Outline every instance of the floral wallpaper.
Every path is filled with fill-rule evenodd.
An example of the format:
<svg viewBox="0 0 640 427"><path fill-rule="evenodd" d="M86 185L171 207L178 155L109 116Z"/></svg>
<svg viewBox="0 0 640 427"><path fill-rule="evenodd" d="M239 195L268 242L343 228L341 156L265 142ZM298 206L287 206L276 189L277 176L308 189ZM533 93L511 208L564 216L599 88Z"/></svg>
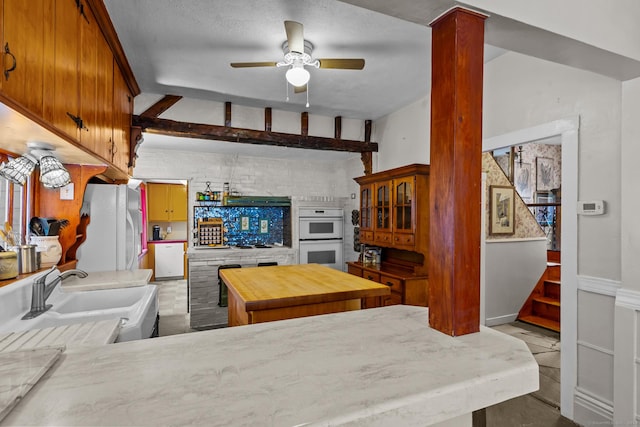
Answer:
<svg viewBox="0 0 640 427"><path fill-rule="evenodd" d="M520 152L519 146L514 147L516 154L514 161L514 183L525 203L531 203L535 202L535 192L548 191L561 188L561 145L556 145L533 143L521 145L522 149ZM520 161L520 153L521 151L522 161Z"/></svg>
<svg viewBox="0 0 640 427"><path fill-rule="evenodd" d="M531 213L522 199L516 192L515 205L515 234L507 236L502 235L498 236L493 236L489 235L489 209L485 212L486 218L486 227L485 234L488 240L509 238L509 239L545 237L545 234L536 221L532 213ZM490 153L483 153L482 162L483 172L487 173L486 188L486 201L490 200L489 190L491 185L496 185L511 186L511 183L501 168Z"/></svg>

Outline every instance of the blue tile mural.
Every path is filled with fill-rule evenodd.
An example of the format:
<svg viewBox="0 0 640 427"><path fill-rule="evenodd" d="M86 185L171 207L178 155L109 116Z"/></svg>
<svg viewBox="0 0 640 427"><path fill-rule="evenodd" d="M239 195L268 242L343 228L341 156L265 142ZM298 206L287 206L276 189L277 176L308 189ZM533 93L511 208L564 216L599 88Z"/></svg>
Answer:
<svg viewBox="0 0 640 427"><path fill-rule="evenodd" d="M275 243L287 246L290 240L290 207L234 207L212 206L194 206L194 227L197 228L198 218L222 218L226 231L227 244L232 246L241 245L253 245L258 244L271 245Z"/></svg>

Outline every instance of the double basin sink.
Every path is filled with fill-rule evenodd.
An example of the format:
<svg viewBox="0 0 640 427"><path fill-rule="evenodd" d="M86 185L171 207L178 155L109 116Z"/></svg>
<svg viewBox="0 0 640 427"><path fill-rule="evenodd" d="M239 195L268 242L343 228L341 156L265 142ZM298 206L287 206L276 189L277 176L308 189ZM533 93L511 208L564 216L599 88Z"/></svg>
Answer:
<svg viewBox="0 0 640 427"><path fill-rule="evenodd" d="M69 278L55 288L45 303L53 305L49 310L32 319L22 321L22 316L28 311L31 303L31 289L33 278L0 289L0 333L15 332L61 326L77 323L114 319L121 319L121 328L116 342L136 340L150 337L155 329L158 310L157 285L146 284L149 279L141 280L145 275L145 269L131 272L114 272L111 276L106 272L90 273L86 279ZM121 287L104 289L108 284L94 284L97 290L81 290L84 282L100 276L108 277L116 276L131 278L132 282L119 283ZM63 286L68 282L78 283L78 286ZM85 289L91 289L85 285Z"/></svg>

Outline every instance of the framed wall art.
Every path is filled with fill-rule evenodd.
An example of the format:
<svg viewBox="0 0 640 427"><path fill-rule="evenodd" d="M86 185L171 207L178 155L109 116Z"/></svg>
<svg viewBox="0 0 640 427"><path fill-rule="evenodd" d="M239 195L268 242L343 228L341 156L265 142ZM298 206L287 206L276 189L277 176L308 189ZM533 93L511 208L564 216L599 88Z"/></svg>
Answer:
<svg viewBox="0 0 640 427"><path fill-rule="evenodd" d="M260 232L261 234L265 234L269 232L269 220L267 219L261 219L259 220L260 228Z"/></svg>
<svg viewBox="0 0 640 427"><path fill-rule="evenodd" d="M533 193L532 176L531 163L520 163L516 162L514 166L514 170L515 174L514 183L516 190L522 199L526 202L531 202Z"/></svg>
<svg viewBox="0 0 640 427"><path fill-rule="evenodd" d="M248 216L242 216L240 217L241 223L241 228L240 226L241 231L249 231L250 227L249 218Z"/></svg>
<svg viewBox="0 0 640 427"><path fill-rule="evenodd" d="M536 157L536 191L549 191L553 189L554 185L554 164L553 159L542 157Z"/></svg>
<svg viewBox="0 0 640 427"><path fill-rule="evenodd" d="M490 187L490 205L489 209L490 219L490 227L489 231L490 235L513 235L515 231L515 189L511 186L500 186L494 185Z"/></svg>
<svg viewBox="0 0 640 427"><path fill-rule="evenodd" d="M492 151L492 155L497 163L503 171L506 176L511 180L513 180L513 147L506 147L508 148L503 148Z"/></svg>

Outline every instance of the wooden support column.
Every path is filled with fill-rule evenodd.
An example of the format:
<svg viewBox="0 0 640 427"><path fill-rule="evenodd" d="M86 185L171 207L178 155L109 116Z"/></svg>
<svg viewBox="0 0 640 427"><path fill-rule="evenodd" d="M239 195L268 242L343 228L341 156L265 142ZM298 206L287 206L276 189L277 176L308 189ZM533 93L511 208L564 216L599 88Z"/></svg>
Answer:
<svg viewBox="0 0 640 427"><path fill-rule="evenodd" d="M301 115L301 135L306 136L308 135L308 112L302 112Z"/></svg>
<svg viewBox="0 0 640 427"><path fill-rule="evenodd" d="M363 164L364 168L364 175L368 175L372 173L372 152L361 152L361 160ZM364 138L365 142L370 142L371 138L372 124L372 120L365 120L365 133Z"/></svg>
<svg viewBox="0 0 640 427"><path fill-rule="evenodd" d="M227 127L231 127L232 122L231 121L231 102L225 102L225 126Z"/></svg>
<svg viewBox="0 0 640 427"><path fill-rule="evenodd" d="M480 283L481 181L483 63L484 27L485 15L458 6L432 22L432 59L430 164L430 236L429 259L429 321L431 327L452 336L458 336L479 331Z"/></svg>
<svg viewBox="0 0 640 427"><path fill-rule="evenodd" d="M272 129L272 111L271 107L266 107L265 110L264 120L265 120L264 126L264 130L269 133Z"/></svg>

